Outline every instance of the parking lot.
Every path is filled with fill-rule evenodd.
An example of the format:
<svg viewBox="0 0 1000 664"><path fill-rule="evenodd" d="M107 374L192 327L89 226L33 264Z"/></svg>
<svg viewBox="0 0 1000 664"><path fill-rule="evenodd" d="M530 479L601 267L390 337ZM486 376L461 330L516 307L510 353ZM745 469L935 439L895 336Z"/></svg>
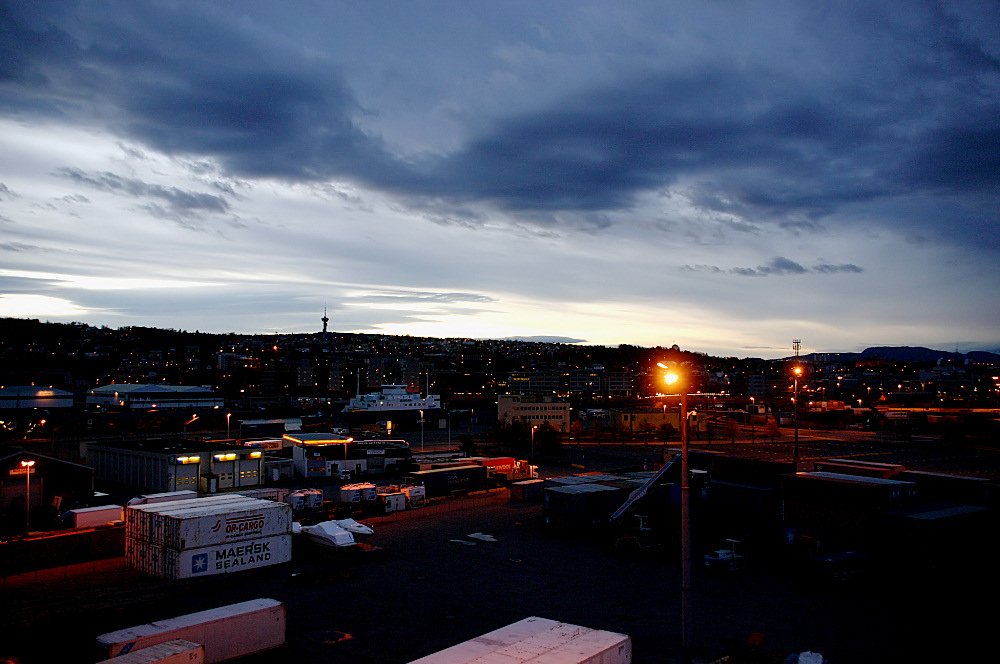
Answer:
<svg viewBox="0 0 1000 664"><path fill-rule="evenodd" d="M247 664L281 661L302 664L404 663L532 615L630 635L636 662L680 662L680 552L653 548L631 556L614 555L595 532L556 533L544 527L540 504L510 503L503 491L439 509L415 511L377 525L373 543L382 549L371 554L320 551L296 540L291 563L196 581L162 581L122 567L120 559L48 571L4 583L1 594L0 657L16 657L24 664L58 661L95 662L102 658L93 646L95 636L112 630L259 597L279 599L288 607L288 643L282 650L246 659ZM764 650L775 658L807 650L821 652L831 663L958 662L991 649L994 612L989 607L999 580L991 548L955 553L961 564L933 564L904 572L890 561L877 572L846 586L818 586L781 561L757 561L748 569L730 574L710 574L696 565L694 578L693 641L696 662L711 662L756 633L764 634ZM996 453L898 446L841 448L822 442L824 454L863 454L875 461L893 453L913 467L967 469L995 468ZM563 460L563 472L580 472L569 463L592 470L622 462L631 452L605 450L602 462L594 449L584 449ZM803 441L804 456L816 452L819 444ZM758 453L783 455L781 443ZM900 561L914 553L900 549Z"/></svg>
<svg viewBox="0 0 1000 664"><path fill-rule="evenodd" d="M296 542L293 562L271 568L190 582L164 582L105 564L4 587L4 655L19 657L24 664L58 661L94 662L101 658L92 646L94 637L106 631L258 597L277 598L288 606L288 643L283 652L262 654L245 660L252 664L277 661L337 664L376 662L401 664L532 615L631 635L635 662L679 662L679 564L675 554L657 548L632 557L616 557L586 533L556 534L544 529L539 505L509 503L499 497L464 508L380 524L375 541L383 550L364 555L333 555ZM787 571L766 564L730 575L714 575L695 569L693 642L697 661L710 661L755 632L765 634L765 648L776 656L808 650L820 652L832 663L962 661L960 656L990 643L990 613L976 606L995 587L996 573L986 578L972 568L929 571L925 578L872 578L857 586L816 589Z"/></svg>

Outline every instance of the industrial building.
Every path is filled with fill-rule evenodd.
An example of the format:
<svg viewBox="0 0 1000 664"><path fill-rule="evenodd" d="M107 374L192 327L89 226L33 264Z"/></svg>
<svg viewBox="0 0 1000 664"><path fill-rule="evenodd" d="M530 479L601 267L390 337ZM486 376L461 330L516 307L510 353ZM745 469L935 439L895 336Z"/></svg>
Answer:
<svg viewBox="0 0 1000 664"><path fill-rule="evenodd" d="M193 411L224 407L224 399L220 396L215 395L211 389L199 386L183 386L144 384L121 384L116 383L98 387L88 391L86 397L87 406L133 410L168 409L188 409Z"/></svg>
<svg viewBox="0 0 1000 664"><path fill-rule="evenodd" d="M177 439L160 439L88 446L88 460L93 465L97 480L157 492L189 490L211 493L225 489L260 486L264 477L264 454L261 449L232 447L225 444Z"/></svg>
<svg viewBox="0 0 1000 664"><path fill-rule="evenodd" d="M407 467L411 454L408 442L401 440L363 440L357 441L350 437L329 433L284 434L283 439L293 444L293 460L297 476L307 478L334 476L345 471L354 475L363 474L377 474L402 471Z"/></svg>
<svg viewBox="0 0 1000 664"><path fill-rule="evenodd" d="M547 398L535 399L518 395L500 395L498 399L498 417L499 421L508 423L521 422L531 426L540 426L547 424L560 433L568 433L570 424L570 404L566 402L558 402Z"/></svg>

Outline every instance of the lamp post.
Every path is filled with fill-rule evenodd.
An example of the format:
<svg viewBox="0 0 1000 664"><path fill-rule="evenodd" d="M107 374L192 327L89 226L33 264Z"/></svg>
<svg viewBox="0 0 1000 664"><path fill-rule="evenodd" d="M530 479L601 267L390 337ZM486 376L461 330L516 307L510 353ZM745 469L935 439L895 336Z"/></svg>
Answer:
<svg viewBox="0 0 1000 664"><path fill-rule="evenodd" d="M35 460L22 460L20 463L25 470L26 484L26 536L30 531L30 477L32 468L35 464Z"/></svg>
<svg viewBox="0 0 1000 664"><path fill-rule="evenodd" d="M802 367L796 366L793 371L794 373L794 388L793 409L794 431L794 437L793 458L794 470L797 474L799 466L799 435L798 400L799 378L802 373Z"/></svg>
<svg viewBox="0 0 1000 664"><path fill-rule="evenodd" d="M424 411L420 409L419 414L420 412L421 436L421 452L425 451L424 450Z"/></svg>
<svg viewBox="0 0 1000 664"><path fill-rule="evenodd" d="M231 440L230 439L230 421L232 413L228 412L226 415L227 427L227 441Z"/></svg>
<svg viewBox="0 0 1000 664"><path fill-rule="evenodd" d="M531 463L533 464L535 463L534 452L534 445L535 433L538 428L538 425L532 425L531 430Z"/></svg>
<svg viewBox="0 0 1000 664"><path fill-rule="evenodd" d="M755 397L752 396L750 397L751 405L750 421L751 427L751 435L752 443L755 444L755 417L756 413L755 404Z"/></svg>
<svg viewBox="0 0 1000 664"><path fill-rule="evenodd" d="M658 362L658 366L668 371L665 378L668 385L679 384L681 401L680 406L681 458L681 577L681 643L682 659L684 664L692 664L691 644L692 584L691 564L690 485L689 479L688 448L687 396L688 386L682 382L679 374L671 367Z"/></svg>

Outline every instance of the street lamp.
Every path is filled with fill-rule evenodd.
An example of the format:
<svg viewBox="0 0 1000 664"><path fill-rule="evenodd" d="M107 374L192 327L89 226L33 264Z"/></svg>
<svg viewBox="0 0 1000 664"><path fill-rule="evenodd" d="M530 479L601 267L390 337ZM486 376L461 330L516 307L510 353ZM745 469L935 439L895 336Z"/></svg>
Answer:
<svg viewBox="0 0 1000 664"><path fill-rule="evenodd" d="M659 362L658 367L668 370L665 379L668 385L678 384L681 398L680 413L681 451L681 564L681 644L683 664L692 664L691 641L692 590L690 524L690 490L688 457L687 386L681 381L681 377L675 369Z"/></svg>
<svg viewBox="0 0 1000 664"><path fill-rule="evenodd" d="M534 445L535 433L538 428L538 425L532 425L531 432L531 462L533 465L535 461L534 452Z"/></svg>
<svg viewBox="0 0 1000 664"><path fill-rule="evenodd" d="M798 473L799 463L799 435L798 400L799 378L802 373L802 367L796 366L793 371L794 373L794 393L793 408L794 430L794 439L793 456L794 472Z"/></svg>
<svg viewBox="0 0 1000 664"><path fill-rule="evenodd" d="M232 413L228 412L226 415L227 427L227 442L230 441L230 421Z"/></svg>
<svg viewBox="0 0 1000 664"><path fill-rule="evenodd" d="M36 462L33 460L22 460L20 463L25 470L26 484L26 536L30 531L30 477L32 469Z"/></svg>
<svg viewBox="0 0 1000 664"><path fill-rule="evenodd" d="M751 405L750 421L751 427L751 435L752 443L755 444L755 417L756 413L755 404L755 397L752 396L750 397Z"/></svg>
<svg viewBox="0 0 1000 664"><path fill-rule="evenodd" d="M424 450L424 410L419 411L420 416L421 432L421 452L425 451Z"/></svg>

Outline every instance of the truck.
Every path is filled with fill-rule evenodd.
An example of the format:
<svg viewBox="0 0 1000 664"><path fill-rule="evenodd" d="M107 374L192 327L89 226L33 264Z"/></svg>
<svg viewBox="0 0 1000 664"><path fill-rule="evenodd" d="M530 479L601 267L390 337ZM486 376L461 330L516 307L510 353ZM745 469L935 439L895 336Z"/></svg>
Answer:
<svg viewBox="0 0 1000 664"><path fill-rule="evenodd" d="M563 664L631 664L632 644L628 635L578 626L549 619L532 616L480 636L410 662L410 664L469 664L476 662L527 661L520 656L529 654L532 661L559 662Z"/></svg>
<svg viewBox="0 0 1000 664"><path fill-rule="evenodd" d="M488 469L484 466L475 464L426 470L412 472L406 481L414 486L424 485L427 499L475 491L488 488Z"/></svg>
<svg viewBox="0 0 1000 664"><path fill-rule="evenodd" d="M204 645L204 664L211 664L254 654L284 645L286 638L286 609L284 603L268 598L260 598L114 631L98 636L96 640L97 646L111 658L169 641L180 639Z"/></svg>

